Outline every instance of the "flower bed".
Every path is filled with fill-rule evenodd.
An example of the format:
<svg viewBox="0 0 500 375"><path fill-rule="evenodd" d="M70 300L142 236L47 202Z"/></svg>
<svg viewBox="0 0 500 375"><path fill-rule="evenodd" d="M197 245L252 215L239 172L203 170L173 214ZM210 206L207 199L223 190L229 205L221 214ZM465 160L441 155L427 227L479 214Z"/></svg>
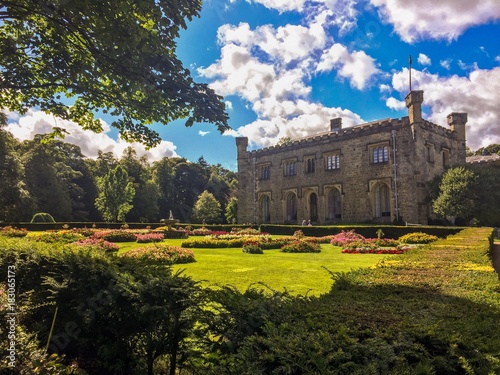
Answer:
<svg viewBox="0 0 500 375"><path fill-rule="evenodd" d="M101 238L100 239L96 238L87 238L71 243L74 245L78 245L76 246L91 248L108 252L115 252L119 250L119 246L114 243L105 240Z"/></svg>
<svg viewBox="0 0 500 375"><path fill-rule="evenodd" d="M395 248L369 248L363 247L355 248L357 247L343 249L341 253L360 254L402 254L409 250L409 247L405 246L399 246Z"/></svg>
<svg viewBox="0 0 500 375"><path fill-rule="evenodd" d="M191 250L183 248L184 247L171 246L164 244L158 244L160 245L140 247L129 251L123 254L124 257L137 258L154 262L154 263L167 265L176 264L181 264L195 262L194 254Z"/></svg>
<svg viewBox="0 0 500 375"><path fill-rule="evenodd" d="M46 231L41 233L33 238L37 241L48 243L70 243L86 238L81 234L72 230L60 230L58 231Z"/></svg>
<svg viewBox="0 0 500 375"><path fill-rule="evenodd" d="M270 235L266 233L250 234L233 234L235 233L216 234L212 233L211 235L207 236L207 238L218 240L229 240L245 238L252 239L258 238L260 242L270 242L272 239Z"/></svg>
<svg viewBox="0 0 500 375"><path fill-rule="evenodd" d="M370 242L375 244L379 247L395 247L399 245L399 240L380 238L375 238L373 239L366 239L366 242Z"/></svg>
<svg viewBox="0 0 500 375"><path fill-rule="evenodd" d="M136 237L136 241L139 243L162 242L165 238L163 233L147 233L143 234L137 234Z"/></svg>
<svg viewBox="0 0 500 375"><path fill-rule="evenodd" d="M9 226L8 226L1 228L0 233L0 235L1 235L9 237L25 237L28 233L27 229L23 228L17 228Z"/></svg>
<svg viewBox="0 0 500 375"><path fill-rule="evenodd" d="M210 230L204 227L200 228L199 228L192 230L190 234L194 236L204 236L212 234L212 230ZM228 232L223 232L226 233Z"/></svg>
<svg viewBox="0 0 500 375"><path fill-rule="evenodd" d="M213 239L209 237L205 237L200 239L192 239L187 241L183 241L181 244L182 247L191 248L223 248L238 247L242 247L245 242L245 238L238 238L229 240L225 240Z"/></svg>
<svg viewBox="0 0 500 375"><path fill-rule="evenodd" d="M297 240L284 245L280 250L281 252L290 253L317 253L321 252L320 245L318 244L307 241L301 240Z"/></svg>
<svg viewBox="0 0 500 375"><path fill-rule="evenodd" d="M336 235L332 236L331 242L330 243L335 246L342 246L342 247L348 244L354 242L363 241L367 240L362 235L355 233L354 229L349 231L343 231L340 233Z"/></svg>
<svg viewBox="0 0 500 375"><path fill-rule="evenodd" d="M130 231L121 229L119 230L111 230L99 231L93 234L93 238L101 238L107 241L114 242L136 242L136 235Z"/></svg>
<svg viewBox="0 0 500 375"><path fill-rule="evenodd" d="M427 244L434 241L438 240L438 236L431 235L421 232L416 232L412 233L409 233L400 237L398 241L402 243L415 244Z"/></svg>

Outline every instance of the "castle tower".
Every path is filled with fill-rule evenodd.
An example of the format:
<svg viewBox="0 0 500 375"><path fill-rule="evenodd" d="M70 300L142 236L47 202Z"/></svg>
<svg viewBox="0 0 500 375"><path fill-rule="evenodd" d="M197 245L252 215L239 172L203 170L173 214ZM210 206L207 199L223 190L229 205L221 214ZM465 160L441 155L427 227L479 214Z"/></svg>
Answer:
<svg viewBox="0 0 500 375"><path fill-rule="evenodd" d="M451 130L456 132L458 140L465 142L466 138L466 124L468 120L468 116L467 113L461 113L453 112L447 116L447 120L449 125L450 125Z"/></svg>
<svg viewBox="0 0 500 375"><path fill-rule="evenodd" d="M411 126L416 123L420 123L423 122L422 115L423 91L421 90L414 91L409 92L405 99L407 109L408 107L408 113Z"/></svg>
<svg viewBox="0 0 500 375"><path fill-rule="evenodd" d="M248 137L236 137L238 172L238 219L237 217L238 223L254 223L255 219L255 183L256 177L255 164L255 160L250 160L250 155L247 149L248 145Z"/></svg>

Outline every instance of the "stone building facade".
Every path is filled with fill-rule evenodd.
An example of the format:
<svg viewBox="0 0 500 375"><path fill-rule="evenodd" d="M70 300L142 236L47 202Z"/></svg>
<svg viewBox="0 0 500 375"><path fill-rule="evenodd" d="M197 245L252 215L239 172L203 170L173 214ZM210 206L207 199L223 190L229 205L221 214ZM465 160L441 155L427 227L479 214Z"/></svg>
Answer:
<svg viewBox="0 0 500 375"><path fill-rule="evenodd" d="M423 91L411 91L406 98L408 116L400 119L386 119L344 129L340 118L331 120L328 132L290 142L282 145L248 151L248 139L244 137L237 138L239 188L238 193L238 223L281 223L300 224L304 220L319 224L405 221L411 223L426 224L430 213L430 208L426 201L427 193L426 183L442 173L445 167L466 164L465 128L467 120L467 113L451 113L447 118L449 129L422 119Z"/></svg>

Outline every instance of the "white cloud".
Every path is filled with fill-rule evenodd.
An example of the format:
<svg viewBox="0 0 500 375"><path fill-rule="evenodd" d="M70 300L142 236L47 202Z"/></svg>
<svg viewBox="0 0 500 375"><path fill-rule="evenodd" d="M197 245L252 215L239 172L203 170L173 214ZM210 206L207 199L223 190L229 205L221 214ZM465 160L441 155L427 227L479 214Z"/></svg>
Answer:
<svg viewBox="0 0 500 375"><path fill-rule="evenodd" d="M418 60L419 64L424 65L431 65L431 59L426 55L422 53L420 53L418 57Z"/></svg>
<svg viewBox="0 0 500 375"><path fill-rule="evenodd" d="M297 11L301 12L304 7L305 0L254 0L254 2L259 3L269 9L273 9L277 10L281 13L289 11Z"/></svg>
<svg viewBox="0 0 500 375"><path fill-rule="evenodd" d="M448 70L450 69L452 60L450 59L445 59L447 60L442 60L440 61L440 65L444 68Z"/></svg>
<svg viewBox="0 0 500 375"><path fill-rule="evenodd" d="M275 9L280 13L293 11L300 13L310 20L317 18L322 19L327 25L338 27L340 36L344 34L356 25L358 13L356 7L358 4L358 0L247 0L260 4L269 9Z"/></svg>
<svg viewBox="0 0 500 375"><path fill-rule="evenodd" d="M477 149L493 143L500 143L500 108L498 104L500 100L500 66L491 70L474 69L466 78L455 75L448 77L441 77L435 74L415 70L412 79L418 89L424 90L424 104L432 109L428 120L447 127L446 116L453 112L468 112L467 137L467 145L473 149ZM408 80L408 71L406 68L393 75L392 83L394 88L403 95L407 94Z"/></svg>
<svg viewBox="0 0 500 375"><path fill-rule="evenodd" d="M495 61L500 63L500 56L496 56L495 59Z"/></svg>
<svg viewBox="0 0 500 375"><path fill-rule="evenodd" d="M280 138L287 137L294 139L322 133L329 131L329 121L333 118L342 117L344 128L353 126L364 122L359 116L348 110L337 108L329 108L317 103L311 103L304 101L299 101L294 105L298 115L289 119L281 116L277 116L267 119L259 119L238 129L238 135L248 137L251 144L263 147L271 146L276 144Z"/></svg>
<svg viewBox="0 0 500 375"><path fill-rule="evenodd" d="M393 90L391 86L386 84L381 84L379 87L380 92L382 93L386 92L389 93L393 91L391 90Z"/></svg>
<svg viewBox="0 0 500 375"><path fill-rule="evenodd" d="M352 86L361 90L365 88L370 78L379 72L372 57L368 56L364 51L354 51L353 53L349 53L346 47L338 43L337 43L323 53L323 54L317 68L319 72L332 70L334 68L338 68L338 75L349 79Z"/></svg>
<svg viewBox="0 0 500 375"><path fill-rule="evenodd" d="M393 25L395 30L403 40L410 43L422 39L442 39L450 41L458 38L466 29L492 21L500 19L500 2L496 0L423 0L417 1L395 0L370 0L371 4L379 8L381 19Z"/></svg>
<svg viewBox="0 0 500 375"><path fill-rule="evenodd" d="M236 26L228 25L221 26L218 31L218 42L222 45L220 59L208 67L198 69L199 73L213 82L209 85L221 95L238 95L247 101L257 116L257 120L232 132L224 133L231 136L240 135L248 136L251 143L263 146L276 143L279 138L286 136L296 138L327 130L330 118L341 116L345 117L344 125L349 126L362 122L361 118L354 113L337 108L329 108L317 103L311 103L309 98L311 91L311 73L336 71L338 76L348 79L353 87L364 89L374 75L378 73L374 59L362 51L348 51L346 47L338 43L334 44L332 38L326 35L325 27L332 12L325 11L309 19L309 23L302 25L288 25L275 28L269 25L260 26L252 30L248 24L242 23Z"/></svg>
<svg viewBox="0 0 500 375"><path fill-rule="evenodd" d="M393 97L391 97L387 99L386 102L387 107L388 107L394 110L401 110L405 108L406 108L405 102L403 101L398 100Z"/></svg>
<svg viewBox="0 0 500 375"><path fill-rule="evenodd" d="M231 110L233 109L233 105L231 101L228 100L224 102L227 110Z"/></svg>
<svg viewBox="0 0 500 375"><path fill-rule="evenodd" d="M210 133L210 131L202 131L200 130L199 129L198 134L203 137L204 136Z"/></svg>
<svg viewBox="0 0 500 375"><path fill-rule="evenodd" d="M21 140L33 139L36 134L43 134L50 133L53 127L58 127L63 128L70 133L65 136L64 141L79 146L84 156L92 158L96 158L98 154L98 150L105 152L112 152L117 158L121 157L125 148L131 146L136 150L139 157L146 155L149 161L154 161L159 160L164 157L172 157L177 156L175 151L176 147L172 142L166 141L162 141L157 147L146 150L144 145L135 142L129 143L121 139L116 140L107 135L111 129L109 125L101 120L103 127L103 132L97 133L83 129L75 123L70 121L60 119L40 111L34 110L30 110L22 117L9 116L10 121L6 128L9 131L17 138Z"/></svg>

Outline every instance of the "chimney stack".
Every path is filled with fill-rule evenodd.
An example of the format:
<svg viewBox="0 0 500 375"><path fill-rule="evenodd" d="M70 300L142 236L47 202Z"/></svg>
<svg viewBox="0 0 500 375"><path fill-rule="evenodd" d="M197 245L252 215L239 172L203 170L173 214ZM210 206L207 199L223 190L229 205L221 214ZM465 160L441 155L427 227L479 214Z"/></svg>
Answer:
<svg viewBox="0 0 500 375"><path fill-rule="evenodd" d="M335 118L330 120L330 132L333 132L338 133L342 128L342 118Z"/></svg>

